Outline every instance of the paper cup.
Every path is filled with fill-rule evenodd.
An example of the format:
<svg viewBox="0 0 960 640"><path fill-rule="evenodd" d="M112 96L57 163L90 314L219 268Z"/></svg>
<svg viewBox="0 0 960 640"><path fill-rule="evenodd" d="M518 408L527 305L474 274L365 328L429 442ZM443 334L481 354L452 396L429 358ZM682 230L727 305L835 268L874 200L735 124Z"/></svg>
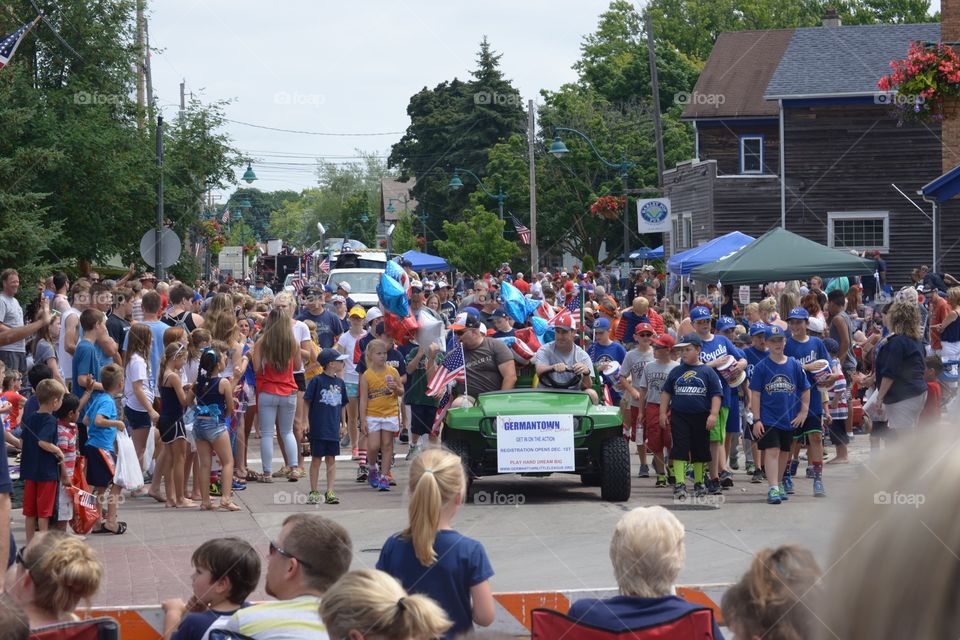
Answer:
<svg viewBox="0 0 960 640"><path fill-rule="evenodd" d="M832 372L829 361L821 359L813 362L814 365L818 365L818 368L814 369L813 376L819 387L829 384L829 379L832 375Z"/></svg>
<svg viewBox="0 0 960 640"><path fill-rule="evenodd" d="M615 386L619 384L621 377L621 372L620 363L613 361L604 366L601 372L604 380L608 385Z"/></svg>
<svg viewBox="0 0 960 640"><path fill-rule="evenodd" d="M725 363L717 367L717 371L730 387L737 387L745 381L746 375L744 371L734 372L734 368L736 364L736 359L732 356L725 356L726 360Z"/></svg>

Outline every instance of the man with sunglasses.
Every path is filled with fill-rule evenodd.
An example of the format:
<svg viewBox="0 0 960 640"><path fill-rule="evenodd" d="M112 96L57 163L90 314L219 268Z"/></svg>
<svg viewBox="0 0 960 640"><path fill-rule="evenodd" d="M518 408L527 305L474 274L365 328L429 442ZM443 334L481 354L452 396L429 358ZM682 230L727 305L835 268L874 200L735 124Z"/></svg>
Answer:
<svg viewBox="0 0 960 640"><path fill-rule="evenodd" d="M277 538L269 543L265 574L265 592L277 600L240 609L230 617L222 617L209 628L220 628L260 640L316 640L328 637L319 612L320 600L329 587L349 570L353 552L351 539L346 529L332 520L315 514L297 513L287 517Z"/></svg>
<svg viewBox="0 0 960 640"><path fill-rule="evenodd" d="M500 340L488 337L485 326L481 323L479 313L475 309L469 308L459 314L449 328L463 346L466 375L466 389L470 396L467 400L458 397L451 406L472 406L472 399L480 394L495 391L513 389L517 378L512 351ZM432 378L436 367L432 362L428 361L427 378Z"/></svg>

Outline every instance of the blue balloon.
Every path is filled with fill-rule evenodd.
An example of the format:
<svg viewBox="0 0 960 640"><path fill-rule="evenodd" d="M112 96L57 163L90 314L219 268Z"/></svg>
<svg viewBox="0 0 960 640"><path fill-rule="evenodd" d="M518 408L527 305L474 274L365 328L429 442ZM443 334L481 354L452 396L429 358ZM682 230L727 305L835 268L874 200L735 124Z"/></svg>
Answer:
<svg viewBox="0 0 960 640"><path fill-rule="evenodd" d="M507 282L502 282L500 288L501 304L513 320L518 323L523 323L527 318L526 300L521 292L513 285Z"/></svg>
<svg viewBox="0 0 960 640"><path fill-rule="evenodd" d="M386 262L385 273L390 277L399 282L403 277L404 271L400 265L395 261L391 260Z"/></svg>
<svg viewBox="0 0 960 640"><path fill-rule="evenodd" d="M533 329L535 334L538 338L544 336L544 335L548 328L548 321L544 318L537 316L531 317L531 325Z"/></svg>
<svg viewBox="0 0 960 640"><path fill-rule="evenodd" d="M554 327L550 326L544 332L542 336L539 336L542 344L547 344L555 341L555 334Z"/></svg>
<svg viewBox="0 0 960 640"><path fill-rule="evenodd" d="M527 316L532 314L541 306L543 302L539 300L529 299L525 299L526 312Z"/></svg>
<svg viewBox="0 0 960 640"><path fill-rule="evenodd" d="M409 305L406 293L398 281L383 272L380 282L377 287L378 297L385 310L392 312L401 318L406 318L409 314Z"/></svg>

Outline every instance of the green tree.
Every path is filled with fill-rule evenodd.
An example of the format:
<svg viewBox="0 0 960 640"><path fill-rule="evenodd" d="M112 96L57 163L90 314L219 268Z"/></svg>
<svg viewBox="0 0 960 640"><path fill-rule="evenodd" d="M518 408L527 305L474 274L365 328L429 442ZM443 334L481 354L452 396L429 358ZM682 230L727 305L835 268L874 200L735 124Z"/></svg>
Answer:
<svg viewBox="0 0 960 640"><path fill-rule="evenodd" d="M411 213L402 213L398 217L392 239L392 249L394 254L401 254L418 248L417 242L419 223Z"/></svg>
<svg viewBox="0 0 960 640"><path fill-rule="evenodd" d="M465 209L463 222L443 221L443 227L447 240L437 240L434 244L437 253L457 269L473 273L482 273L495 270L503 261L508 261L518 253L518 246L502 237L504 223L500 221L496 214L480 206Z"/></svg>

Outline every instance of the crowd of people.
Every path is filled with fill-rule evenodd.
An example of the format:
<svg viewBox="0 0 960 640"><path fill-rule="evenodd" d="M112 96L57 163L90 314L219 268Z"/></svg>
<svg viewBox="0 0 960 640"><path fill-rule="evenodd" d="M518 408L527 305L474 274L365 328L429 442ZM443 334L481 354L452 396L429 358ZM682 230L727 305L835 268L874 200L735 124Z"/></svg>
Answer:
<svg viewBox="0 0 960 640"><path fill-rule="evenodd" d="M394 486L395 442L409 442L410 527L387 541L376 567L398 579L400 587L374 573L352 576L345 593L374 589L427 593L441 606L399 595L398 619L406 616L450 636L493 621L492 569L481 544L454 532L451 522L463 500L466 482L459 458L439 448L443 401L427 390L450 345L462 345L466 379L449 406L469 406L483 393L522 385L583 389L594 402L620 406L625 437L636 443L640 476L686 500L689 477L696 498L733 488L742 456L745 474L738 481L767 484L766 503L781 504L792 496L803 450L813 496L826 497L825 466L849 463L848 442L862 432L876 449L921 426L937 424L955 397L960 343L960 289L950 275L924 272L917 282L898 291L845 277L767 284L757 302L735 300L730 287L671 292L666 276L647 266L623 282L603 271L514 274L508 265L484 277L418 273L404 263L409 309L422 326L441 326L440 339L399 334L381 308L355 305L348 282L309 285L295 293L269 291L262 283L160 281L131 271L113 282L92 272L72 282L62 271L44 281L24 309L16 299L22 285L14 268L0 273L0 371L4 436L0 450L0 555L16 555L9 524L12 484L7 449L17 453L28 553L41 541L59 540L72 515L71 489L81 473L101 506L93 533L123 535L128 526L119 513L122 493L171 508L240 511L233 495L249 482L310 481L309 503L337 504L336 458L345 447L356 464L356 481L386 493ZM243 589L213 580L228 553L215 545L194 554L195 588L220 589L201 622L228 617L237 631L257 628L259 617L237 612L255 585L260 564L244 564ZM146 483L124 488L117 480L118 432L129 435ZM503 294L508 284L523 295L550 326L551 339L537 339L532 318L519 322ZM308 568L309 544L281 536L269 554ZM310 617L339 574L307 579L302 608ZM169 605L168 619L190 619L192 605ZM259 470L247 463L251 445L259 438ZM285 463L273 470L275 441ZM235 543L229 552L254 553ZM276 585L290 577L277 568Z"/></svg>

